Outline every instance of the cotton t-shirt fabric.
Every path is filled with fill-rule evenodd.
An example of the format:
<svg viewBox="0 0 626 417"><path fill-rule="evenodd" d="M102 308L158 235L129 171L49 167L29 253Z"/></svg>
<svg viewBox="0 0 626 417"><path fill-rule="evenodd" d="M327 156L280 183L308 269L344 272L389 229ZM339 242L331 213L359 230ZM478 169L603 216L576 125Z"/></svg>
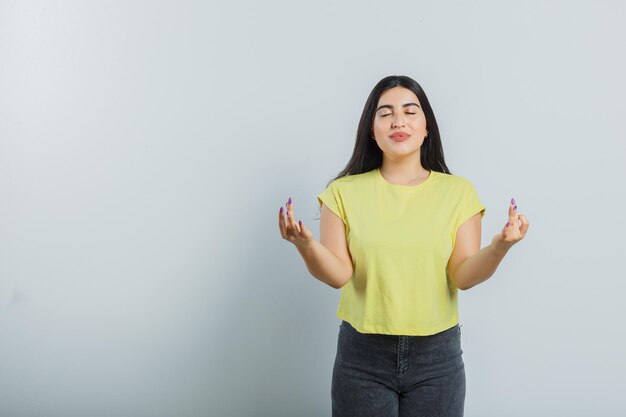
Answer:
<svg viewBox="0 0 626 417"><path fill-rule="evenodd" d="M320 208L324 204L343 221L354 271L352 277L341 289L337 317L348 322L359 332L398 335L433 335L458 324L458 289L448 277L446 269L454 245L458 227L479 211L483 218L487 210L479 199L476 189L470 181L464 177L433 171L425 181L415 186L388 183L377 168L366 173L344 176L333 181L317 197Z"/></svg>

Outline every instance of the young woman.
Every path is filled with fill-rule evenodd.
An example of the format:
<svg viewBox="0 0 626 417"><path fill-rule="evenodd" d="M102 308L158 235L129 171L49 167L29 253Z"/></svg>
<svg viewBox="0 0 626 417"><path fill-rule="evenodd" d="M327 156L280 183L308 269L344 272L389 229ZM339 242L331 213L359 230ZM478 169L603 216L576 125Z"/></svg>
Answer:
<svg viewBox="0 0 626 417"><path fill-rule="evenodd" d="M296 222L291 197L279 213L279 228L282 237L295 245L313 276L341 292L337 315L341 320L331 386L332 412L333 417L370 416L407 416L450 417L463 416L466 386L458 312L458 289L467 290L491 277L508 250L525 236L529 225L527 218L519 214L513 198L509 204L507 225L481 250L481 220L486 211L472 183L464 177L452 175L446 165L436 119L424 91L416 81L406 76L389 76L377 83L367 100L359 123L353 155L345 168L317 197L320 208L320 243L302 221Z"/></svg>

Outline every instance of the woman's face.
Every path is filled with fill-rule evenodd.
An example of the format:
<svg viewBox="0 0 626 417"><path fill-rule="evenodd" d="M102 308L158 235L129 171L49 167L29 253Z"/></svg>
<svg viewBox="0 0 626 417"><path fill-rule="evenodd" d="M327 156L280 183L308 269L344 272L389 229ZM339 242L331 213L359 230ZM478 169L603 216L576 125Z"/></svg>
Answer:
<svg viewBox="0 0 626 417"><path fill-rule="evenodd" d="M372 129L372 133L378 145L384 153L390 156L404 156L419 151L427 132L426 119L417 96L410 90L399 86L386 90L380 97L376 109ZM400 137L396 139L389 136L397 132L402 132L409 135L407 139L402 141Z"/></svg>

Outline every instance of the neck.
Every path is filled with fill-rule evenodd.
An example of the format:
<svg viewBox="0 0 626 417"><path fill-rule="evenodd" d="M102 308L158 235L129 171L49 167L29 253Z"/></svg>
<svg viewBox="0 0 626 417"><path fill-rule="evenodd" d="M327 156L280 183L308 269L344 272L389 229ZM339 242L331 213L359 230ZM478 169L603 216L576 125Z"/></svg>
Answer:
<svg viewBox="0 0 626 417"><path fill-rule="evenodd" d="M427 177L429 171L422 167L421 162L409 161L384 161L380 168L381 173L390 183L405 184L413 181L417 181L421 178Z"/></svg>

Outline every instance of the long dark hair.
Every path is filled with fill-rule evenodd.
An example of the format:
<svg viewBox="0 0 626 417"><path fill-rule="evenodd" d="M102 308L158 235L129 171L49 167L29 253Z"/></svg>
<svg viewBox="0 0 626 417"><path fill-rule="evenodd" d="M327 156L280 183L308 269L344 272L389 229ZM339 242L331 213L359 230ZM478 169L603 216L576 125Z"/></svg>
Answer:
<svg viewBox="0 0 626 417"><path fill-rule="evenodd" d="M420 103L426 119L426 124L428 133L420 149L420 160L423 168L444 173L451 174L445 162L440 135L436 119L425 92L417 82L410 77L398 75L392 75L384 78L375 85L366 102L360 119L356 135L356 140L352 156L344 169L334 178L328 182L327 186L335 180L344 176L365 173L381 166L383 159L383 153L371 136L371 132L376 108L380 97L384 91L394 87L400 86L408 89L415 93Z"/></svg>

